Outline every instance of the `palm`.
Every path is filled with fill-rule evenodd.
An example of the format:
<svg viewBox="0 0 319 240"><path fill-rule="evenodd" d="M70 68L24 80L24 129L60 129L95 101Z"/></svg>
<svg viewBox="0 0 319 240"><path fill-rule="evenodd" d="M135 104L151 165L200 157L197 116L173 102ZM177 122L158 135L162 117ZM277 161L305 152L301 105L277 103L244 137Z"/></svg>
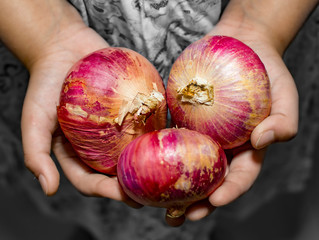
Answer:
<svg viewBox="0 0 319 240"><path fill-rule="evenodd" d="M263 144L260 139L261 134L267 129L272 129L273 138L277 137L276 141L285 140L290 137L289 132L287 135L287 129L282 127L282 122L287 122L284 124L289 124L285 118L290 112L297 112L296 106L298 106L297 100L298 100L296 88L293 80L280 55L268 45L257 39L249 39L248 34L242 40L254 50L259 56L263 62L267 70L271 84L272 109L269 117L264 120L253 132L251 138L251 142L252 146L237 149L233 151L233 158L230 165L229 174L225 181L224 187L220 189L221 193L224 189L228 190L218 197L218 193L211 197L211 201L215 202L215 205L223 205L233 200L249 189L259 174L263 160L265 150L256 150L267 146Z"/></svg>
<svg viewBox="0 0 319 240"><path fill-rule="evenodd" d="M130 201L122 192L116 179L92 172L90 169L79 160L69 144L59 130L58 126L56 109L62 84L67 73L71 66L78 60L87 54L93 51L101 48L108 47L108 44L93 31L88 28L84 28L71 36L60 37L61 40L55 41L43 56L35 63L30 72L31 76L23 111L22 124L22 130L26 163L30 170L39 178L39 173L44 173L46 180L45 188L48 195L54 194L58 187L59 183L59 174L50 156L51 146L62 168L64 173L77 189L84 194L89 195L102 196L129 202Z"/></svg>
<svg viewBox="0 0 319 240"><path fill-rule="evenodd" d="M226 35L234 37L242 41L252 48L259 56L264 64L268 73L271 84L271 90L272 106L270 116L257 126L252 133L250 143L229 152L229 160L230 162L227 175L223 184L205 201L195 204L188 209L187 217L193 220L197 220L209 214L217 206L222 206L231 202L247 191L253 184L260 172L266 149L264 148L271 143L277 141L283 141L288 140L295 135L296 127L298 123L298 95L294 81L283 61L279 53L265 40L261 36L251 31L228 29L224 27L217 27L208 35Z"/></svg>

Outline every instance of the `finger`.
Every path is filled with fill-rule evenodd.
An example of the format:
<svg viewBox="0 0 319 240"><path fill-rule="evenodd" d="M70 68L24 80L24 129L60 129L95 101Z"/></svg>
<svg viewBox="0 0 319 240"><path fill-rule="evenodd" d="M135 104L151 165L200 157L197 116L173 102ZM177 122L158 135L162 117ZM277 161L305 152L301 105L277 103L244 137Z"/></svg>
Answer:
<svg viewBox="0 0 319 240"><path fill-rule="evenodd" d="M73 149L70 143L64 140L63 136L59 136L54 139L54 143L53 148L56 156L65 175L78 191L85 195L89 196L102 197L106 197L115 200L124 202L128 205L135 208L139 208L143 206L142 205L134 201L125 194L120 185L116 177L110 177L103 174L97 173L88 166L78 158Z"/></svg>
<svg viewBox="0 0 319 240"><path fill-rule="evenodd" d="M47 122L45 114L35 106L30 104L26 99L23 109L21 124L22 138L24 154L24 159L26 167L34 174L39 181L43 190L46 195L51 195L55 194L58 188L60 178L59 173L56 167L54 162L50 156L51 148L51 143L52 135L50 129L52 129Z"/></svg>
<svg viewBox="0 0 319 240"><path fill-rule="evenodd" d="M228 173L225 178L223 184L208 198L211 204L216 207L226 205L233 201L249 190L253 184L257 177L260 172L263 158L265 153L265 149L259 150L250 149L240 153L233 158L229 167Z"/></svg>
<svg viewBox="0 0 319 240"><path fill-rule="evenodd" d="M211 214L216 208L216 207L211 204L208 199L207 199L200 201L188 207L186 213L185 212L185 217L189 220L193 221L197 221Z"/></svg>
<svg viewBox="0 0 319 240"><path fill-rule="evenodd" d="M268 117L256 127L252 133L251 138L251 142L254 148L259 149L263 148L274 142L287 141L294 137L297 133L298 127L298 93L293 79L286 67L284 66L277 66L282 68L281 74L275 77L271 90L272 104L271 112L269 117ZM282 64L284 63L278 63L278 65Z"/></svg>

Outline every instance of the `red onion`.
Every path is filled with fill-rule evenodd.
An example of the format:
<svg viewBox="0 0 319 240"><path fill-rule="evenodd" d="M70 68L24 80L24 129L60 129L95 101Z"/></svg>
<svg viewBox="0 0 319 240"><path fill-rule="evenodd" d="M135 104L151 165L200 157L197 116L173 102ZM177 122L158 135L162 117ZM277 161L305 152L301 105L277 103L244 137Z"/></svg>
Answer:
<svg viewBox="0 0 319 240"><path fill-rule="evenodd" d="M137 138L127 145L120 156L118 164L118 179L126 194L136 201L144 205L167 208L169 217L178 217L184 214L186 208L191 204L207 197L222 183L225 173L227 162L225 154L220 145L209 137L198 132L186 129L163 129L163 130L147 133Z"/></svg>
<svg viewBox="0 0 319 240"><path fill-rule="evenodd" d="M116 174L116 165L120 153L128 143L138 136L148 132L164 128L166 124L166 118L167 110L165 97L165 91L161 77L149 61L139 54L131 50L123 48L113 48L109 47L92 53L77 62L70 70L65 80L61 91L60 102L57 108L58 118L61 128L80 158L92 168L107 174Z"/></svg>
<svg viewBox="0 0 319 240"><path fill-rule="evenodd" d="M263 64L257 55L253 50L243 43L233 38L224 36L214 36L204 38L188 46L181 54L173 65L169 76L167 88L167 102L172 118L173 123L180 127L196 130L210 136L221 144L224 149L230 149L241 145L249 140L252 131L261 121L269 115L271 106L270 91L270 84L266 70Z"/></svg>

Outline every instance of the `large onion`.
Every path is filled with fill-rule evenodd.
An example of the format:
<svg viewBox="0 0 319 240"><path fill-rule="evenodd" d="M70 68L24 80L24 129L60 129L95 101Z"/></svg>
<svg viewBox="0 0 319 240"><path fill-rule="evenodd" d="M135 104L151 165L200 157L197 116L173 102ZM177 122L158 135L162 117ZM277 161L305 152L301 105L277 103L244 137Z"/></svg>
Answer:
<svg viewBox="0 0 319 240"><path fill-rule="evenodd" d="M252 131L263 119L269 115L271 106L270 91L270 84L267 73L263 64L257 55L253 50L243 43L233 38L224 36L213 36L204 38L188 46L181 54L173 65L169 76L167 90L167 101L172 117L173 122L179 127L183 127L199 131L210 136L221 144L223 148L228 149L236 147L246 142L250 137Z"/></svg>
<svg viewBox="0 0 319 240"><path fill-rule="evenodd" d="M91 167L101 172L109 174L115 174L117 161L120 153L128 143L138 136L148 132L164 128L166 124L166 116L167 110L165 96L165 90L160 75L148 60L139 54L131 50L123 48L113 48L109 47L95 52L78 61L70 70L64 82L61 93L59 105L57 109L59 123L65 135L81 159Z"/></svg>
<svg viewBox="0 0 319 240"><path fill-rule="evenodd" d="M227 164L225 153L219 144L214 141L209 137L198 132L186 129L163 129L165 130L156 131L145 134L132 141L123 151L120 156L118 164L118 179L125 192L134 200L144 205L167 208L169 217L178 217L184 214L186 207L195 202L203 199L210 195L222 182L224 177Z"/></svg>

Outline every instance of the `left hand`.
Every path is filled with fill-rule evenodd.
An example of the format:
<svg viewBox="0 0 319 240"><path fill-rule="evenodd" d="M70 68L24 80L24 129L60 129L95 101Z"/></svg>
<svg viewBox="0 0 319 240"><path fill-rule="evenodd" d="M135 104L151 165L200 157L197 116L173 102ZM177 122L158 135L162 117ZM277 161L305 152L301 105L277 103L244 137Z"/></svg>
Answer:
<svg viewBox="0 0 319 240"><path fill-rule="evenodd" d="M229 165L227 170L227 174L222 185L207 199L192 205L187 209L185 216L191 220L198 220L208 215L217 207L229 204L236 199L249 190L260 173L267 146L274 142L283 141L288 141L296 135L298 128L298 93L293 79L282 59L282 52L276 49L275 45L268 36L257 29L252 29L252 26L239 25L228 20L227 25L223 22L218 23L214 29L207 35L224 35L233 37L243 42L254 50L259 56L265 66L269 76L271 88L272 107L270 115L257 126L251 134L251 142L230 151ZM185 220L181 218L179 219L167 219L168 223L173 226L180 225Z"/></svg>

